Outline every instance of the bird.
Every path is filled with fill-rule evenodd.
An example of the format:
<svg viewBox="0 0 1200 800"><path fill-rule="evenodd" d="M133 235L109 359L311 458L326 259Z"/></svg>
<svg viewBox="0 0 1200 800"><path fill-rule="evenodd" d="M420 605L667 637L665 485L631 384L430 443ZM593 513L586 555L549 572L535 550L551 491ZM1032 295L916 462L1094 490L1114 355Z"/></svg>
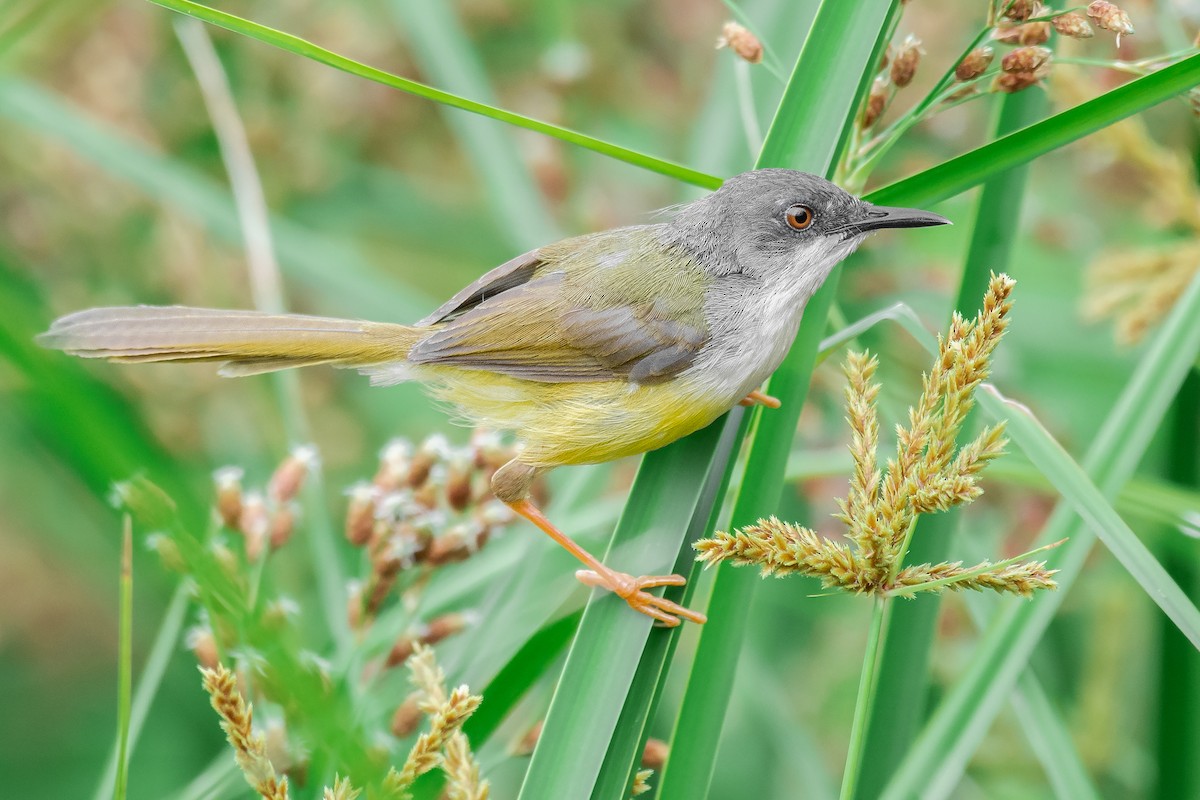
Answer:
<svg viewBox="0 0 1200 800"><path fill-rule="evenodd" d="M171 306L98 307L59 317L37 341L76 356L122 362L220 362L220 375L236 377L316 365L358 369L379 386L419 380L433 397L454 406L470 424L513 433L518 453L491 476L492 494L550 536L585 565L575 576L587 585L609 589L636 610L670 627L707 618L651 591L687 582L681 574L636 576L611 569L550 522L529 496L536 477L557 466L599 463L653 450L702 428L739 403L780 406L759 388L784 358L797 332L806 304L836 266L877 230L950 224L944 217L921 210L872 205L819 176L774 167L740 173L700 199L663 210L651 222L577 236L533 249L489 271L413 325L303 315Z"/></svg>

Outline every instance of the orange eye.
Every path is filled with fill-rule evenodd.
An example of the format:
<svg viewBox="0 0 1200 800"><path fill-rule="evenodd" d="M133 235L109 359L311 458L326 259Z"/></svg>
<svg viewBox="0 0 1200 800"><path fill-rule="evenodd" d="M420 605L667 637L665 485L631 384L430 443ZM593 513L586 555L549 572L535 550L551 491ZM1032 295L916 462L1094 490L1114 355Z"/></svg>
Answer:
<svg viewBox="0 0 1200 800"><path fill-rule="evenodd" d="M813 212L809 207L798 204L794 204L787 209L785 213L785 219L790 227L796 230L805 230L811 225L814 220L814 216Z"/></svg>

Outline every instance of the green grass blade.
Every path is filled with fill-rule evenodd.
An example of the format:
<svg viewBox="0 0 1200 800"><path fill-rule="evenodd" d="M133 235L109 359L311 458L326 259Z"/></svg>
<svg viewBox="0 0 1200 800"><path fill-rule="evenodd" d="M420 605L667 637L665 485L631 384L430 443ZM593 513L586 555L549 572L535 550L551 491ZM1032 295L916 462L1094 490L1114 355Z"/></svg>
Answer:
<svg viewBox="0 0 1200 800"><path fill-rule="evenodd" d="M121 558L119 614L118 726L116 771L113 792L114 800L125 800L128 786L128 768L131 713L132 678L132 622L133 592L132 569L132 521L127 513L124 517Z"/></svg>
<svg viewBox="0 0 1200 800"><path fill-rule="evenodd" d="M649 636L673 636L668 629L651 630L651 618L631 612L625 603L610 593L596 593L587 607L554 694L539 740L521 789L520 800L590 797ZM724 426L738 424L740 408L720 421L672 445L645 455L604 562L617 570L657 573L672 566L675 555L684 545L688 524L695 514L710 469L724 467L711 463Z"/></svg>
<svg viewBox="0 0 1200 800"><path fill-rule="evenodd" d="M1078 523L1073 512L1061 504L1047 523L1040 541L1069 540L1052 554L1053 565L1062 570L1059 579L1062 591L1043 594L1026 603L1006 606L986 630L966 670L935 711L887 787L883 798L946 797L954 790L969 759L1002 706L1084 562L1097 534L1089 527ZM1200 353L1200 276L1188 288L1157 333L1117 403L1101 427L1082 463L1085 471L1106 498L1114 495L1133 473L1165 411Z"/></svg>
<svg viewBox="0 0 1200 800"><path fill-rule="evenodd" d="M932 594L899 604L892 609L880 669L878 692L887 702L876 702L870 724L863 778L857 796L865 798L877 797L906 751L923 720L928 700L928 666L941 595ZM974 314L988 286L991 271L1003 271L1009 263L1014 240L1011 221L1019 218L1028 170L1025 166L996 175L984 184L975 211L970 242L953 310L969 318ZM956 508L946 512L922 517L908 557L908 563L935 563L950 559L960 516ZM1025 92L1003 97L993 126L994 138L1001 137L1032 122L1043 114L1047 103L1041 92ZM971 435L968 425L961 437L964 445Z"/></svg>
<svg viewBox="0 0 1200 800"><path fill-rule="evenodd" d="M189 593L186 585L181 583L174 593L161 622L145 664L142 669L132 699L128 729L128 748L130 752L135 748L152 703L179 642L189 605ZM119 744L115 744L93 800L107 800L113 796L114 781L118 766L121 761Z"/></svg>
<svg viewBox="0 0 1200 800"><path fill-rule="evenodd" d="M521 154L508 127L495 125L480 116L449 112L444 115L447 124L462 143L493 202L489 210L502 222L499 226L515 249L526 250L562 238ZM407 41L421 72L457 94L474 97L494 106L493 92L479 58L462 28L452 3L415 3L408 0L390 0L388 7L407 35Z"/></svg>
<svg viewBox="0 0 1200 800"><path fill-rule="evenodd" d="M1069 730L1055 708L1055 704L1032 671L1027 669L1023 672L1014 690L1012 698L1013 709L1034 755L1042 765L1048 781L1059 800L1100 800L1100 794L1093 784L1074 744ZM991 613L983 597L974 593L966 593L961 596L976 627L985 628ZM967 558L981 561L985 556L981 553L969 553Z"/></svg>
<svg viewBox="0 0 1200 800"><path fill-rule="evenodd" d="M790 166L818 173L830 173L866 82L869 68L874 66L897 6L893 3L879 0L861 3L822 2L769 133L757 166ZM749 570L737 571L724 566L718 567L709 603L710 621L703 627L670 747L675 756L669 760L660 781L659 798L677 800L705 797L709 786L754 588L759 578ZM837 271L808 303L796 343L769 383L769 392L781 399L784 407L765 413L757 411L753 420L746 471L734 508L732 525L743 525L772 512L778 504L790 445L815 363L816 353L836 288ZM811 75L827 76L817 83L810 79Z"/></svg>
<svg viewBox="0 0 1200 800"><path fill-rule="evenodd" d="M1189 639L1196 648L1200 650L1200 612L1111 506L1104 495L1026 407L1003 396L994 386L985 385L981 397L990 396L987 405L1002 404L1008 422L1006 433L1053 484L1097 536L1151 598Z"/></svg>
<svg viewBox="0 0 1200 800"><path fill-rule="evenodd" d="M648 725L653 716L667 676L667 669L679 640L679 635L661 636L652 636L648 641L630 688L612 740L592 794L594 800L623 795L632 784L648 735ZM709 473L685 538L688 544L710 534L716 524L731 477L731 469L714 468ZM742 415L737 425L726 425L714 456L714 465L723 465L731 462L748 425L748 415ZM672 572L687 575L693 572L695 561L691 547L686 545L678 554ZM689 606L693 601L697 582L693 573L679 602Z"/></svg>
<svg viewBox="0 0 1200 800"><path fill-rule="evenodd" d="M1200 83L1200 54L1196 54L1154 73L1136 79L1114 90L913 176L896 182L870 193L870 201L888 205L928 205L953 196L972 187L989 178L1077 140L1190 89Z"/></svg>
<svg viewBox="0 0 1200 800"><path fill-rule="evenodd" d="M237 16L188 0L148 0L157 5L178 12L348 73L445 105L544 134L654 172L705 188L717 188L722 180L676 163L648 155L559 126L462 97L361 63L321 47L304 39Z"/></svg>

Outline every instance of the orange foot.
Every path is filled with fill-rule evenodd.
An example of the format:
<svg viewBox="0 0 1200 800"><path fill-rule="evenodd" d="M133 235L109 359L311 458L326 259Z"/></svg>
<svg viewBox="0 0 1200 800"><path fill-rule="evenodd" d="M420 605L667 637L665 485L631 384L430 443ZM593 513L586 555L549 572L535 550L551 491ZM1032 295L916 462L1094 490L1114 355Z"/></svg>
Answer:
<svg viewBox="0 0 1200 800"><path fill-rule="evenodd" d="M706 623L707 617L703 614L692 611L674 602L652 594L644 590L665 586L683 586L687 580L680 575L634 577L628 574L606 569L602 572L591 570L580 570L576 572L576 578L586 585L608 589L626 601L633 610L656 619L668 627L675 627L682 623L680 617L699 624Z"/></svg>
<svg viewBox="0 0 1200 800"><path fill-rule="evenodd" d="M773 409L781 408L781 401L773 396L767 395L757 390L754 390L738 403L743 406L751 406L757 403Z"/></svg>

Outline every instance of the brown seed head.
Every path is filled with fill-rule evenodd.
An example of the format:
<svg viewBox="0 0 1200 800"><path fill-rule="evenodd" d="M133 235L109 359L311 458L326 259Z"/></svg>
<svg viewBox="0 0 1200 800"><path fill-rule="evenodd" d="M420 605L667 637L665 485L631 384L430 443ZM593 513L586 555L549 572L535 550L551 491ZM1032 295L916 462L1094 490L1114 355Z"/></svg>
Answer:
<svg viewBox="0 0 1200 800"><path fill-rule="evenodd" d="M263 497L255 491L244 496L242 511L238 520L237 528L244 538L247 557L252 561L257 561L262 554L270 532L271 520Z"/></svg>
<svg viewBox="0 0 1200 800"><path fill-rule="evenodd" d="M296 511L292 505L288 504L278 509L272 517L269 538L271 550L277 550L284 546L290 539L295 531Z"/></svg>
<svg viewBox="0 0 1200 800"><path fill-rule="evenodd" d="M412 456L412 445L407 440L395 439L386 445L380 455L380 465L373 482L381 491L386 492L396 491L404 486L407 480Z"/></svg>
<svg viewBox="0 0 1200 800"><path fill-rule="evenodd" d="M1050 39L1051 23L1046 21L1015 25L1003 26L997 28L993 31L992 38L1004 44L1021 45L1025 46L1042 44Z"/></svg>
<svg viewBox="0 0 1200 800"><path fill-rule="evenodd" d="M417 691L410 694L394 712L391 723L391 732L398 738L405 738L415 731L422 721L423 715L420 706L423 692Z"/></svg>
<svg viewBox="0 0 1200 800"><path fill-rule="evenodd" d="M860 127L865 130L871 128L879 119L886 107L890 92L890 86L886 76L880 75L875 78L872 87L865 104L860 122Z"/></svg>
<svg viewBox="0 0 1200 800"><path fill-rule="evenodd" d="M307 476L316 464L317 456L316 448L310 446L301 446L295 448L290 455L277 469L270 479L268 486L268 495L275 503L282 504L295 499Z"/></svg>
<svg viewBox="0 0 1200 800"><path fill-rule="evenodd" d="M1113 3L1102 0L1096 0L1087 7L1087 14L1101 28L1115 33L1118 46L1122 35L1133 35L1135 31L1130 18L1127 13Z"/></svg>
<svg viewBox="0 0 1200 800"><path fill-rule="evenodd" d="M1004 10L1003 16L1009 19L1017 21L1024 21L1034 14L1035 8L1037 4L1036 0L1014 0Z"/></svg>
<svg viewBox="0 0 1200 800"><path fill-rule="evenodd" d="M224 467L216 471L213 475L216 493L216 511L223 525L230 528L236 528L242 511L242 479L245 471L238 467Z"/></svg>
<svg viewBox="0 0 1200 800"><path fill-rule="evenodd" d="M761 63L763 56L763 46L757 37L746 28L733 21L725 22L716 44L717 49L728 47L738 56L749 63L754 64Z"/></svg>
<svg viewBox="0 0 1200 800"><path fill-rule="evenodd" d="M900 88L906 87L912 81L918 66L923 52L920 39L910 34L902 44L892 62L890 76L893 84Z"/></svg>
<svg viewBox="0 0 1200 800"><path fill-rule="evenodd" d="M990 89L995 92L1009 94L1018 92L1037 84L1040 78L1037 74L1029 72L1002 72L996 76Z"/></svg>
<svg viewBox="0 0 1200 800"><path fill-rule="evenodd" d="M451 508L457 511L463 511L469 506L473 497L472 477L473 478L472 462L464 457L455 457L447 464L446 477L446 499Z"/></svg>
<svg viewBox="0 0 1200 800"><path fill-rule="evenodd" d="M647 738L641 760L641 766L658 771L662 770L669 754L669 745L662 740L654 738Z"/></svg>
<svg viewBox="0 0 1200 800"><path fill-rule="evenodd" d="M974 49L955 67L955 78L960 81L967 81L977 77L985 72L992 62L994 55L994 49L986 45Z"/></svg>
<svg viewBox="0 0 1200 800"><path fill-rule="evenodd" d="M193 653L200 667L207 669L215 669L219 663L219 652L212 630L206 626L196 626L187 631L185 641L187 646Z"/></svg>
<svg viewBox="0 0 1200 800"><path fill-rule="evenodd" d="M1022 73L1026 72L1030 73L1035 72L1048 63L1051 53L1050 49L1039 47L1023 47L1007 53L1002 59L1001 67L1004 72Z"/></svg>
<svg viewBox="0 0 1200 800"><path fill-rule="evenodd" d="M348 541L356 547L361 547L369 541L374 531L375 525L376 503L379 493L378 488L372 485L363 483L352 487L349 492L350 499L348 505L345 526L345 534Z"/></svg>
<svg viewBox="0 0 1200 800"><path fill-rule="evenodd" d="M1092 38L1095 32L1084 15L1077 12L1070 12L1056 17L1051 21L1055 29L1060 34L1071 38L1082 39Z"/></svg>

